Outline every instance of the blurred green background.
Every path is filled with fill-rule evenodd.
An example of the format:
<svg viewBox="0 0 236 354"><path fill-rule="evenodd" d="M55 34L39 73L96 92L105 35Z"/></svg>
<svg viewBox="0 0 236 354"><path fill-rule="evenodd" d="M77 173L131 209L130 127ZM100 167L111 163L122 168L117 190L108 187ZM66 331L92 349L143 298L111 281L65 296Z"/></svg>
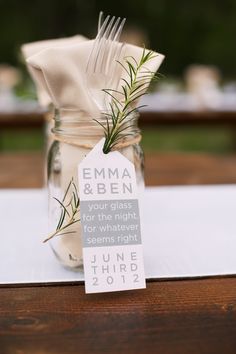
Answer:
<svg viewBox="0 0 236 354"><path fill-rule="evenodd" d="M112 14L119 16L128 17L126 26L137 26L145 32L150 41L151 48L166 54L166 59L161 70L166 75L181 76L186 66L194 62L199 62L203 64L213 64L219 67L225 77L236 76L236 52L235 48L236 28L235 16L236 12L236 0L230 0L144 0L121 0L117 1L103 0L68 0L64 1L52 0L21 0L1 0L0 22L1 26L0 36L1 50L1 62L7 62L15 65L19 63L19 53L20 45L27 42L72 35L80 33L92 38L96 33L98 13L101 9L107 14Z"/></svg>
<svg viewBox="0 0 236 354"><path fill-rule="evenodd" d="M223 154L233 153L235 150L235 136L230 133L232 133L229 128L217 128L208 127L191 127L169 128L171 127L154 129L146 128L142 131L142 145L145 152L174 152L205 152ZM4 152L21 151L38 151L43 149L45 141L43 131L33 130L7 130L9 129L0 131L0 151Z"/></svg>
<svg viewBox="0 0 236 354"><path fill-rule="evenodd" d="M19 97L32 98L34 94L20 54L20 46L24 43L40 40L74 35L79 33L92 38L96 35L98 14L101 9L107 14L126 17L127 21L126 28L139 28L147 39L147 45L151 48L165 54L166 58L160 70L165 78L160 80L181 80L186 67L193 63L197 63L217 66L222 74L222 82L232 81L236 80L236 23L235 19L236 9L236 0L230 0L141 0L121 0L117 1L103 0L68 0L64 1L52 0L32 0L11 0L5 1L1 0L0 21L0 63L7 63L20 68L23 74L21 83L16 88L16 92ZM150 129L145 129L143 143L146 150L169 151L205 151L221 153L228 153L234 150L234 143L233 134L228 126L223 127L197 127L161 128L154 131ZM0 150L4 151L15 150L37 150L43 147L43 132L31 131L12 131L2 129L0 133Z"/></svg>

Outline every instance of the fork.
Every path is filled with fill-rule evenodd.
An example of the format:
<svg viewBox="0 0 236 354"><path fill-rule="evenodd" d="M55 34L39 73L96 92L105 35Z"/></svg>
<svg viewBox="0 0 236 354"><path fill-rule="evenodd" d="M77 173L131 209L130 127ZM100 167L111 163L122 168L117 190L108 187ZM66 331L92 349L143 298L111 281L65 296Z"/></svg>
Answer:
<svg viewBox="0 0 236 354"><path fill-rule="evenodd" d="M102 14L99 15L99 30L94 42L93 47L89 56L86 71L86 78L87 88L90 96L100 111L106 111L109 103L109 96L102 90L107 88L116 90L119 82L119 75L116 75L117 71L117 61L120 61L124 46L119 40L126 19L117 18L113 15L112 19L110 15L107 16L102 24Z"/></svg>

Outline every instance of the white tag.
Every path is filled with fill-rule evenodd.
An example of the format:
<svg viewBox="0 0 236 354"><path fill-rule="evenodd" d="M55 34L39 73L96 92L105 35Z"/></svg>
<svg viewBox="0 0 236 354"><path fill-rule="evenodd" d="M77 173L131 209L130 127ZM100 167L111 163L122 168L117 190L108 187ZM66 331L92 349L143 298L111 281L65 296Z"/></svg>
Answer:
<svg viewBox="0 0 236 354"><path fill-rule="evenodd" d="M104 154L102 150L104 143L103 138L85 158L79 165L79 178L80 208L82 232L83 244L83 255L86 293L106 292L144 288L146 287L144 271L140 224L139 208L136 178L134 166L130 161L117 151Z"/></svg>

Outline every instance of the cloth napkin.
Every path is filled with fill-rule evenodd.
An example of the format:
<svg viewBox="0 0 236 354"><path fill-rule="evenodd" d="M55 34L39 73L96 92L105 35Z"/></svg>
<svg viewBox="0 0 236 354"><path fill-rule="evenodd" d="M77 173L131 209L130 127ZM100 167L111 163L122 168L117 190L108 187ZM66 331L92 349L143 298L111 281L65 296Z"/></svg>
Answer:
<svg viewBox="0 0 236 354"><path fill-rule="evenodd" d="M88 59L94 44L94 40L76 42L72 45L47 48L29 57L27 62L34 78L47 93L55 107L61 110L61 116L68 117L75 112L81 111L85 116L90 118L99 117L100 111L89 94L86 83L86 70ZM138 62L143 52L143 48L128 44L125 44L123 55L134 57ZM151 71L156 72L165 57L162 54L156 53L156 57L147 63L145 67ZM125 78L126 74L124 69L115 72L121 78ZM120 80L120 87L123 82Z"/></svg>
<svg viewBox="0 0 236 354"><path fill-rule="evenodd" d="M84 41L88 40L87 38L81 35L76 35L71 37L39 41L35 42L28 43L21 46L21 51L25 60L35 54L45 49L57 47L65 47ZM31 66L28 65L28 70L35 84L38 98L39 104L44 107L48 107L52 102L50 97L41 82L41 80L38 81L37 77L34 76L34 70L31 69Z"/></svg>

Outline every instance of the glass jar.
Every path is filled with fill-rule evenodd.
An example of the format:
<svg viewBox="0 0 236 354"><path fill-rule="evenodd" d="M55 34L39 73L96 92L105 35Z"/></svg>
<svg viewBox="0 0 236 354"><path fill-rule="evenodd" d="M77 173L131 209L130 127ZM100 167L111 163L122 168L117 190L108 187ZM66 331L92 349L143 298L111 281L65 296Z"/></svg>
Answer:
<svg viewBox="0 0 236 354"><path fill-rule="evenodd" d="M50 104L44 114L45 126L45 148L46 153L48 153L49 150L51 145L53 142L53 136L52 132L54 125L54 118L57 114L57 110L58 109L54 108L53 104Z"/></svg>
<svg viewBox="0 0 236 354"><path fill-rule="evenodd" d="M54 118L55 124L52 130L54 134L54 140L48 153L48 169L49 213L49 223L50 235L54 234L63 215L64 215L64 223L70 219L65 211L61 203L68 209L69 213L72 209L70 203L77 192L79 198L78 177L78 166L80 163L91 150L104 136L103 128L94 120L87 117L82 111L74 111L64 110L57 113ZM71 269L80 271L83 267L81 227L79 220L68 227L58 234L52 237L49 242L54 253L60 262L66 267ZM129 117L126 134L127 136L122 144L117 145L117 150L121 153L133 163L135 167L137 181L139 193L143 192L144 188L144 182L143 171L144 167L143 152L138 141L140 136L140 132L137 125L138 117L137 113ZM99 118L99 121L105 123L105 118ZM74 187L71 189L71 181ZM77 217L79 219L79 211Z"/></svg>

